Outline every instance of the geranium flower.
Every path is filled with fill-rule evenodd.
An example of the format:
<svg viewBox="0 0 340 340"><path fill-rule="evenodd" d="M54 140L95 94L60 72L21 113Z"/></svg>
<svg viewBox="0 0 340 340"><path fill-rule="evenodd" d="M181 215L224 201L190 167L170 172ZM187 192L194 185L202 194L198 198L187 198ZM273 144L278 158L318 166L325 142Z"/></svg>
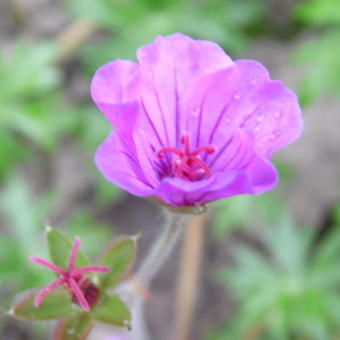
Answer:
<svg viewBox="0 0 340 340"><path fill-rule="evenodd" d="M274 188L278 181L278 172L270 160L273 152L295 141L303 130L300 108L295 95L280 82L271 80L265 67L255 60L242 60L232 61L217 44L207 41L194 40L182 34L175 34L164 37L158 37L154 42L139 49L137 55L139 63L125 60L112 61L99 69L94 76L91 89L93 100L115 129L98 149L95 159L98 167L108 180L135 195L142 196L154 196L172 206L192 206L222 198L242 194L259 194Z"/></svg>

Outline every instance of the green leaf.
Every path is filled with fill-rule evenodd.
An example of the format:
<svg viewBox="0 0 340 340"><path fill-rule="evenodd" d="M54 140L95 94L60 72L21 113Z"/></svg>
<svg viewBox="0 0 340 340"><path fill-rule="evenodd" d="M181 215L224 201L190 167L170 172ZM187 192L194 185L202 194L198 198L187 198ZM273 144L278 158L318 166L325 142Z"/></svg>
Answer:
<svg viewBox="0 0 340 340"><path fill-rule="evenodd" d="M58 229L50 228L47 232L47 239L50 256L53 263L63 268L67 268L69 259L70 252L72 247L72 242L63 232ZM90 261L85 257L85 255L78 251L78 255L76 261L76 267L81 267L91 265Z"/></svg>
<svg viewBox="0 0 340 340"><path fill-rule="evenodd" d="M129 329L131 326L131 314L128 308L125 304L119 297L114 295L112 296L104 295L101 299L98 305L94 308L93 313L94 320L104 323L112 325L119 327L125 327Z"/></svg>
<svg viewBox="0 0 340 340"><path fill-rule="evenodd" d="M37 289L30 290L22 293L17 296L10 312L15 317L20 319L32 321L35 320L49 320L58 319L69 315L75 312L71 301L70 296L65 289L60 288L48 294L39 308L34 305L34 300L38 292Z"/></svg>
<svg viewBox="0 0 340 340"><path fill-rule="evenodd" d="M72 316L65 319L60 320L56 325L53 340L85 340L89 334L93 326L92 317L91 313L81 312L83 313L76 314Z"/></svg>
<svg viewBox="0 0 340 340"><path fill-rule="evenodd" d="M135 239L128 237L122 236L111 243L104 251L99 260L99 265L111 268L111 272L107 274L102 276L99 286L104 290L117 284L123 277L126 272L127 272L134 262L136 250L136 243Z"/></svg>

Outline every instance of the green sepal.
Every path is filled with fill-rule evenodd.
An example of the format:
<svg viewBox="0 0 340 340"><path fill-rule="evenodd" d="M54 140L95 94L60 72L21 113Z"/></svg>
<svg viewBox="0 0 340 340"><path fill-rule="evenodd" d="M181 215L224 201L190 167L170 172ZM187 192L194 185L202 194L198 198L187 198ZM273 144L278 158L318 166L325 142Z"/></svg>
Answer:
<svg viewBox="0 0 340 340"><path fill-rule="evenodd" d="M108 295L104 294L101 298L97 306L93 310L92 314L94 319L99 322L112 325L119 327L124 327L131 330L131 313L126 305L118 296L114 295Z"/></svg>
<svg viewBox="0 0 340 340"><path fill-rule="evenodd" d="M93 326L93 322L91 313L86 312L82 312L73 315L69 317L58 321L55 327L54 331L53 340L85 340L91 331Z"/></svg>
<svg viewBox="0 0 340 340"><path fill-rule="evenodd" d="M38 289L34 289L21 293L16 297L9 314L15 317L20 319L32 321L37 320L50 320L59 319L66 316L71 315L75 310L72 304L70 294L66 290L62 288L58 288L47 295L39 308L34 305L34 300L36 296L39 291Z"/></svg>
<svg viewBox="0 0 340 340"><path fill-rule="evenodd" d="M107 267L111 269L111 272L100 277L99 286L101 290L105 290L118 284L133 264L135 259L136 249L136 238L126 237L128 236L122 236L113 241L103 252L99 259L99 265Z"/></svg>
<svg viewBox="0 0 340 340"><path fill-rule="evenodd" d="M68 265L69 258L73 243L60 229L49 228L46 235L49 251L51 261L58 266L66 269ZM76 267L80 267L87 266L91 265L91 263L84 254L79 251L77 256L76 263Z"/></svg>

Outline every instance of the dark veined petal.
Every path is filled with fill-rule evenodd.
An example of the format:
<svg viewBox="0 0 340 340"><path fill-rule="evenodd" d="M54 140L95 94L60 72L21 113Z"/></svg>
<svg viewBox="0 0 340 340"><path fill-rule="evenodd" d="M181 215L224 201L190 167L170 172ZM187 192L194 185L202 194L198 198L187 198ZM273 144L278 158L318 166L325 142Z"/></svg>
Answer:
<svg viewBox="0 0 340 340"><path fill-rule="evenodd" d="M271 80L267 70L258 62L250 60L241 60L235 62L233 66L201 78L197 80L185 99L184 111L186 111L184 129L190 132L191 138L196 146L211 144L215 145L220 151L239 128L254 136L254 148L263 156L270 157L273 152L291 143L300 136L302 129L301 112L295 95L280 82Z"/></svg>
<svg viewBox="0 0 340 340"><path fill-rule="evenodd" d="M98 69L93 78L91 85L91 94L94 101L100 109L102 104L120 104L135 101L138 96L135 86L136 87L138 68L138 64L132 61L124 60L117 60L108 63ZM103 111L106 115L105 109Z"/></svg>
<svg viewBox="0 0 340 340"><path fill-rule="evenodd" d="M138 59L140 63L140 99L146 119L155 127L159 136L158 148L164 145L171 145L176 146L181 138L180 133L183 118L186 114L182 109L181 105L185 94L197 78L232 65L232 61L217 44L207 41L194 40L182 34L174 34L166 37L158 37L154 42L139 49L137 53Z"/></svg>
<svg viewBox="0 0 340 340"><path fill-rule="evenodd" d="M239 125L244 131L251 132L254 137L254 146L261 155L268 158L277 150L295 141L302 134L303 125L300 108L295 94L284 86L282 82L269 79L268 73L264 66L253 60L240 60L235 62L235 67L239 76L239 88L237 93L239 105L238 113L241 120Z"/></svg>
<svg viewBox="0 0 340 340"><path fill-rule="evenodd" d="M151 194L152 188L150 184L147 180L143 171L136 157L129 149L119 137L115 131L111 133L111 134L98 149L95 158L95 163L109 181L138 196L147 196Z"/></svg>
<svg viewBox="0 0 340 340"><path fill-rule="evenodd" d="M278 184L278 174L276 168L268 161L255 156L247 167L241 170L230 170L227 172L218 172L208 179L203 180L196 182L189 182L180 178L165 178L157 190L156 194L168 204L178 206L191 206L201 204L219 199L233 196L241 194L259 194L273 189Z"/></svg>

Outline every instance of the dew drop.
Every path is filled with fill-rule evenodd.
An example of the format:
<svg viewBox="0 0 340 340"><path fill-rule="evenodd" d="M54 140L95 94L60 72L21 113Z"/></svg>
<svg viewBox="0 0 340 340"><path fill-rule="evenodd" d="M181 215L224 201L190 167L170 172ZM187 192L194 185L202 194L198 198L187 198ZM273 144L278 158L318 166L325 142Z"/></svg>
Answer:
<svg viewBox="0 0 340 340"><path fill-rule="evenodd" d="M277 130L273 131L274 132L270 135L269 139L273 141L274 140L280 135L280 131L278 130Z"/></svg>
<svg viewBox="0 0 340 340"><path fill-rule="evenodd" d="M234 96L235 100L239 100L241 97L240 93L238 91Z"/></svg>
<svg viewBox="0 0 340 340"><path fill-rule="evenodd" d="M255 85L258 81L259 80L255 77L251 78L251 81L250 81L252 85Z"/></svg>
<svg viewBox="0 0 340 340"><path fill-rule="evenodd" d="M262 122L264 120L264 116L261 114L259 114L256 119L257 119L258 122Z"/></svg>
<svg viewBox="0 0 340 340"><path fill-rule="evenodd" d="M196 117L199 115L199 108L195 108L195 109L192 114L195 118Z"/></svg>
<svg viewBox="0 0 340 340"><path fill-rule="evenodd" d="M274 117L278 119L281 118L282 114L282 112L281 111L277 111L274 113Z"/></svg>
<svg viewBox="0 0 340 340"><path fill-rule="evenodd" d="M261 127L262 126L258 125L254 128L254 132L257 133L261 131Z"/></svg>

